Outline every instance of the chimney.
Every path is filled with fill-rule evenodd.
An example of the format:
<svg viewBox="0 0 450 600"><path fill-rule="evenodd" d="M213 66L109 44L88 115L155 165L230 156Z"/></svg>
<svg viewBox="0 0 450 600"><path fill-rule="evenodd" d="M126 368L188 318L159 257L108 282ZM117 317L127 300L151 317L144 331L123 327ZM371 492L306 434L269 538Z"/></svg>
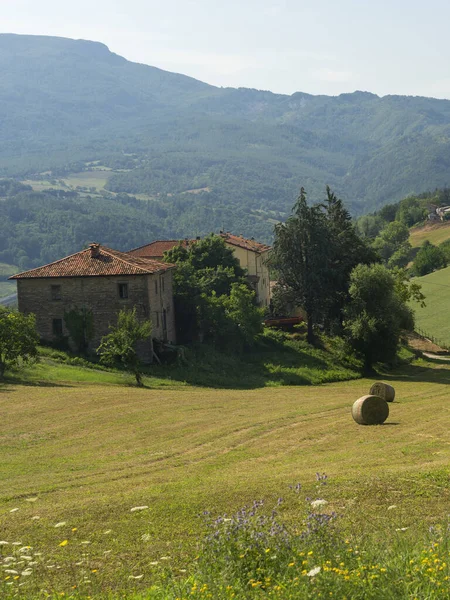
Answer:
<svg viewBox="0 0 450 600"><path fill-rule="evenodd" d="M96 243L91 243L90 245L89 243L90 254L91 258L98 258L100 255L100 244Z"/></svg>

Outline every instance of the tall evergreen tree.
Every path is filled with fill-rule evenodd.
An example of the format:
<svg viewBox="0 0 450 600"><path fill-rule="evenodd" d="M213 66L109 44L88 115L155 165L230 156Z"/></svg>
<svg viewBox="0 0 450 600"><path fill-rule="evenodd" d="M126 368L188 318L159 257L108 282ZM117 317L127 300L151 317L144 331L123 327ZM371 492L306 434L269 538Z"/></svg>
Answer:
<svg viewBox="0 0 450 600"><path fill-rule="evenodd" d="M270 261L271 265L277 272L278 282L281 287L290 289L295 303L303 308L306 314L308 328L307 339L310 344L313 340L313 327L322 313L326 302L329 283L330 267L329 251L331 239L331 235L327 220L320 206L311 206L307 205L305 189L301 188L300 194L293 209L293 215L284 223L280 223L275 226L275 238Z"/></svg>

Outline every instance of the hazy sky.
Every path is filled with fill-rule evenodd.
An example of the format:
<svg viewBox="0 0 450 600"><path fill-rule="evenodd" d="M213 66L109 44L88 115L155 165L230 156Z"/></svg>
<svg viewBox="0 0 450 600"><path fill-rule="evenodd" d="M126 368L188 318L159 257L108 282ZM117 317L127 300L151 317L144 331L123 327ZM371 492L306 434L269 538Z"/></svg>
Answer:
<svg viewBox="0 0 450 600"><path fill-rule="evenodd" d="M303 92L334 95L359 89L380 94L405 94L450 98L450 47L449 38L450 2L444 0L239 0L0 0L0 32L52 35L101 41L113 51L131 60L186 74L218 86L251 87L283 93Z"/></svg>

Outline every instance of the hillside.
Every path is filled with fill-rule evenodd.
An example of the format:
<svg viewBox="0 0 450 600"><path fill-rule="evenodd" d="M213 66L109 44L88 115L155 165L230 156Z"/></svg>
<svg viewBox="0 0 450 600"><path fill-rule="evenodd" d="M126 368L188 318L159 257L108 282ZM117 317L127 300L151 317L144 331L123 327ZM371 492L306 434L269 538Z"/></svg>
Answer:
<svg viewBox="0 0 450 600"><path fill-rule="evenodd" d="M314 200L321 198L327 183L351 205L353 212L366 212L411 193L448 185L450 161L450 101L416 97L388 96L382 98L369 93L357 92L336 97L314 96L301 92L288 96L250 89L217 88L185 76L125 60L100 43L51 37L4 34L0 36L0 176L37 177L51 169L53 177L62 177L93 167L113 170L105 186L110 190L172 201L172 194L188 210L194 201L189 191L197 191L211 211L225 207L243 210L252 222L257 217L267 223L289 212L301 184ZM194 234L203 217L194 216L184 230L186 235ZM241 224L232 218L219 226L235 229ZM248 228L241 233L253 234Z"/></svg>
<svg viewBox="0 0 450 600"><path fill-rule="evenodd" d="M448 267L416 279L416 280L422 287L422 291L425 296L426 307L422 308L416 305L415 309L416 313L416 322L417 328L429 336L432 336L437 343L446 347L450 347L450 267Z"/></svg>
<svg viewBox="0 0 450 600"><path fill-rule="evenodd" d="M413 248L418 248L427 240L436 246L441 244L450 238L450 222L444 222L442 223L429 223L411 228L409 240Z"/></svg>

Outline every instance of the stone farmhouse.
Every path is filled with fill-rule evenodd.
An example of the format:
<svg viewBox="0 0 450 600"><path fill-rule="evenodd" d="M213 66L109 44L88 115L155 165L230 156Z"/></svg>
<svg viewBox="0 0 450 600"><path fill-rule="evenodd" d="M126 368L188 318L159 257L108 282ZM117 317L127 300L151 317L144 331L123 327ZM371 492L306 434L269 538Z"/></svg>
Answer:
<svg viewBox="0 0 450 600"><path fill-rule="evenodd" d="M90 339L86 340L88 351L94 351L99 345L102 337L109 332L109 324L116 324L117 314L121 309L135 307L138 317L143 320L151 318L153 326L152 338L166 342L176 343L175 322L173 301L172 276L175 266L153 259L141 258L92 243L89 248L46 265L15 275L9 279L17 280L19 310L26 314L35 313L37 329L41 339L52 343L67 337L73 347L65 319L68 311L88 310L92 317L93 330ZM152 358L152 342L138 348L142 358L149 362Z"/></svg>
<svg viewBox="0 0 450 600"><path fill-rule="evenodd" d="M247 271L247 276L250 283L255 291L257 304L261 307L268 307L270 302L270 280L269 269L266 263L271 247L267 245L257 242L253 239L247 239L241 236L237 236L230 233L221 232L219 235L224 239L226 246L233 250L235 256L239 261L241 267ZM197 240L158 240L132 250L127 253L133 256L147 259L162 260L164 252L169 251L180 243L186 246L196 242Z"/></svg>

